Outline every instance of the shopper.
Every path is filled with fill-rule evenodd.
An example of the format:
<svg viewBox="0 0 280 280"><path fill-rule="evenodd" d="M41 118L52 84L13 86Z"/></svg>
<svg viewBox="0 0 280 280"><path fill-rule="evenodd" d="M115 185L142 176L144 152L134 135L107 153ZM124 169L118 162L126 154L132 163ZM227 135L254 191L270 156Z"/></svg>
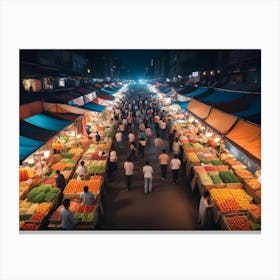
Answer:
<svg viewBox="0 0 280 280"><path fill-rule="evenodd" d="M163 144L162 138L161 140L159 133L158 135L157 133L157 137L154 139L154 143L157 153L158 156L162 150Z"/></svg>
<svg viewBox="0 0 280 280"><path fill-rule="evenodd" d="M96 199L94 194L92 192L88 191L88 186L84 186L84 192L80 193L80 198L82 202L83 205L94 205L95 203L95 199Z"/></svg>
<svg viewBox="0 0 280 280"><path fill-rule="evenodd" d="M61 225L63 230L71 230L75 229L76 222L74 218L73 213L69 210L70 204L70 199L65 199L64 198L63 203L64 208L62 210L61 208L60 215Z"/></svg>
<svg viewBox="0 0 280 280"><path fill-rule="evenodd" d="M62 191L63 191L66 185L66 183L65 178L63 174L61 174L60 170L56 170L57 177L56 178L56 187L57 187Z"/></svg>
<svg viewBox="0 0 280 280"><path fill-rule="evenodd" d="M115 136L116 142L117 142L117 146L120 152L123 150L123 146L122 139L123 134L119 129Z"/></svg>
<svg viewBox="0 0 280 280"><path fill-rule="evenodd" d="M166 135L166 123L164 119L160 119L159 124L160 131L161 137L161 138L165 139Z"/></svg>
<svg viewBox="0 0 280 280"><path fill-rule="evenodd" d="M152 183L153 173L153 169L151 165L150 166L149 161L146 161L144 168L143 166L144 182L144 194L151 193L152 189Z"/></svg>
<svg viewBox="0 0 280 280"><path fill-rule="evenodd" d="M117 165L117 154L115 150L111 150L109 157L109 172L110 176L108 177L111 177L115 171L116 171L118 166Z"/></svg>
<svg viewBox="0 0 280 280"><path fill-rule="evenodd" d="M99 143L101 140L101 136L100 136L98 131L97 130L95 137L96 142Z"/></svg>
<svg viewBox="0 0 280 280"><path fill-rule="evenodd" d="M166 179L167 169L168 164L169 160L169 156L167 154L165 149L163 149L161 154L158 156L160 157L158 157L161 168L161 177L163 181Z"/></svg>
<svg viewBox="0 0 280 280"><path fill-rule="evenodd" d="M178 138L177 137L173 143L172 148L174 155L177 155L179 158L180 151L181 143L180 143Z"/></svg>
<svg viewBox="0 0 280 280"><path fill-rule="evenodd" d="M172 171L173 177L173 183L177 183L178 178L179 170L181 166L181 162L180 159L179 159L177 154L175 154L173 159L172 159L170 163L170 167Z"/></svg>
<svg viewBox="0 0 280 280"><path fill-rule="evenodd" d="M150 146L152 134L152 131L150 127L148 127L145 129L146 139L146 145L149 146Z"/></svg>
<svg viewBox="0 0 280 280"><path fill-rule="evenodd" d="M77 180L85 180L85 176L88 174L88 170L86 166L85 165L84 161L82 161L81 160L80 165L77 169L76 171L77 175Z"/></svg>
<svg viewBox="0 0 280 280"><path fill-rule="evenodd" d="M131 179L133 174L134 168L134 164L129 156L126 161L124 163L125 174L127 183L127 190L130 191L131 189Z"/></svg>
<svg viewBox="0 0 280 280"><path fill-rule="evenodd" d="M199 212L198 223L201 224L202 227L205 227L209 225L209 221L211 220L211 212L209 211L214 205L210 197L210 192L206 190L200 200L199 208Z"/></svg>
<svg viewBox="0 0 280 280"><path fill-rule="evenodd" d="M135 162L136 158L136 152L137 150L135 142L131 142L129 145L130 154L130 158L134 160Z"/></svg>
<svg viewBox="0 0 280 280"><path fill-rule="evenodd" d="M176 130L174 130L168 135L169 147L169 152L173 151L172 150L172 148L176 132Z"/></svg>

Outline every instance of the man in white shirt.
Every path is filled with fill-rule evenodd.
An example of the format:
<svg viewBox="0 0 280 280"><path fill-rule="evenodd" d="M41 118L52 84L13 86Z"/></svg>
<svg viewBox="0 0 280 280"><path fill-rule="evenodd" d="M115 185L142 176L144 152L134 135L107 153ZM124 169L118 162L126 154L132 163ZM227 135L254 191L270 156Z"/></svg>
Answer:
<svg viewBox="0 0 280 280"><path fill-rule="evenodd" d="M146 161L144 168L143 166L144 182L144 190L145 194L150 193L151 193L152 189L152 182L153 174L153 170L152 166L149 165L149 161Z"/></svg>
<svg viewBox="0 0 280 280"><path fill-rule="evenodd" d="M126 161L124 163L125 174L127 182L127 190L130 191L131 189L131 180L133 173L134 168L134 164L131 160L129 156Z"/></svg>
<svg viewBox="0 0 280 280"><path fill-rule="evenodd" d="M119 151L122 151L122 135L123 135L121 131L119 129L115 136L116 142L117 142L117 146L119 149Z"/></svg>
<svg viewBox="0 0 280 280"><path fill-rule="evenodd" d="M175 154L173 159L172 159L170 163L170 167L172 171L173 177L173 183L177 183L179 170L181 166L181 162L180 159L179 159L177 154Z"/></svg>
<svg viewBox="0 0 280 280"><path fill-rule="evenodd" d="M87 176L88 172L87 167L83 164L85 164L83 160L82 162L81 160L80 165L77 169L76 171L77 175L77 180L83 180L85 176L86 174Z"/></svg>

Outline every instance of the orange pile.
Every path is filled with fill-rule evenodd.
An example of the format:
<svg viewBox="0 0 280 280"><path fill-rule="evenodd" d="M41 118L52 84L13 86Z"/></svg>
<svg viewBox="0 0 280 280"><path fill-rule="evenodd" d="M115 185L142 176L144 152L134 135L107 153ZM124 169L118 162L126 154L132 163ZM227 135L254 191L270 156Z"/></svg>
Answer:
<svg viewBox="0 0 280 280"><path fill-rule="evenodd" d="M94 194L98 194L101 187L101 180L97 178L96 178L93 180L78 181L75 179L71 179L64 189L64 193L67 194L74 194L78 193L83 192L83 190L84 186L88 186L90 192L93 192ZM98 176L93 176L96 177ZM102 178L101 175L100 177Z"/></svg>

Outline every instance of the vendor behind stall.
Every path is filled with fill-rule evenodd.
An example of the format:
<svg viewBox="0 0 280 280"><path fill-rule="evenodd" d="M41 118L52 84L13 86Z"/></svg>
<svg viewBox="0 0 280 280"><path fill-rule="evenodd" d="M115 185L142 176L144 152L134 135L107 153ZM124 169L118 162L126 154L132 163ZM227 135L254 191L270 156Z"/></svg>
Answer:
<svg viewBox="0 0 280 280"><path fill-rule="evenodd" d="M87 167L83 164L85 164L83 160L82 162L81 160L80 165L77 169L76 171L77 175L77 180L83 180L84 178L88 173Z"/></svg>

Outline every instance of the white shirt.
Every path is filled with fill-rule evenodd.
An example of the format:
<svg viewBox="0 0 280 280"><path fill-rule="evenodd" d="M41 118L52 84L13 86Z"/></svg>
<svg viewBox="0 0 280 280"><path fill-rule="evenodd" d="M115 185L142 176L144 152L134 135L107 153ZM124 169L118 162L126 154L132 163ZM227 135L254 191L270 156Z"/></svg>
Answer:
<svg viewBox="0 0 280 280"><path fill-rule="evenodd" d="M117 132L115 136L117 142L121 142L122 140L122 133L121 132Z"/></svg>
<svg viewBox="0 0 280 280"><path fill-rule="evenodd" d="M111 151L110 154L110 160L109 158L110 162L116 162L117 160L117 155L116 151Z"/></svg>
<svg viewBox="0 0 280 280"><path fill-rule="evenodd" d="M173 158L170 163L170 166L171 170L175 170L180 169L181 163L180 159L176 158Z"/></svg>
<svg viewBox="0 0 280 280"><path fill-rule="evenodd" d="M145 178L152 178L153 170L153 168L151 166L147 165L146 164L143 168L144 179Z"/></svg>
<svg viewBox="0 0 280 280"><path fill-rule="evenodd" d="M77 174L80 175L87 175L88 171L86 166L79 166L76 171Z"/></svg>
<svg viewBox="0 0 280 280"><path fill-rule="evenodd" d="M174 140L172 147L173 152L175 153L179 153L180 149L180 144L181 146L180 142L175 142Z"/></svg>
<svg viewBox="0 0 280 280"><path fill-rule="evenodd" d="M132 162L127 161L124 163L125 175L131 176L132 174L133 176L134 164L133 162Z"/></svg>
<svg viewBox="0 0 280 280"><path fill-rule="evenodd" d="M135 140L135 135L133 133L129 133L128 137L129 141L130 142L134 142Z"/></svg>
<svg viewBox="0 0 280 280"><path fill-rule="evenodd" d="M80 193L80 197L82 201L83 204L86 205L94 205L95 201L95 197L94 194L88 191L87 193L85 192Z"/></svg>

